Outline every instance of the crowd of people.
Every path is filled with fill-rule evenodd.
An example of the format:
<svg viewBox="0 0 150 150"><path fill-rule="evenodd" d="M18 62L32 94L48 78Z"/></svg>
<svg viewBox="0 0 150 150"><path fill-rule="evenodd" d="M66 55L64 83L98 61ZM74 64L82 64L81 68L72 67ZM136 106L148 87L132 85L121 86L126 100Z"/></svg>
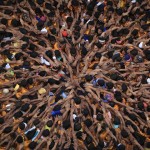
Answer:
<svg viewBox="0 0 150 150"><path fill-rule="evenodd" d="M0 150L106 150L150 150L150 0L42 0L0 0Z"/></svg>

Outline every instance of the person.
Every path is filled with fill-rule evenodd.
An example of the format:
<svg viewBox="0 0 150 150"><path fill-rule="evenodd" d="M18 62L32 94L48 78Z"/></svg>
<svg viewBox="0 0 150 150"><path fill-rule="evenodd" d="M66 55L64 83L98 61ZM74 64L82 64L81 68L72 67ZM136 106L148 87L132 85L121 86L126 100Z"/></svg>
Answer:
<svg viewBox="0 0 150 150"><path fill-rule="evenodd" d="M35 150L41 149L60 150L103 150L107 149L114 150L148 150L150 147L150 105L149 101L150 97L150 26L150 4L148 0L110 0L106 1L98 0L39 0L6 0L0 2L0 103L0 149L13 149L20 150L24 149Z"/></svg>

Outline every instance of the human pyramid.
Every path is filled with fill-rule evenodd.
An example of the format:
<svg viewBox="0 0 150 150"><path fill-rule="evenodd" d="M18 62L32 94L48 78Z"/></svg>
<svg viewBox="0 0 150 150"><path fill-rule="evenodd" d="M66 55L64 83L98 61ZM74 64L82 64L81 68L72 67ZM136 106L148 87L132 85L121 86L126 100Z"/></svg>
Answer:
<svg viewBox="0 0 150 150"><path fill-rule="evenodd" d="M0 0L0 150L150 150L150 0L47 0Z"/></svg>

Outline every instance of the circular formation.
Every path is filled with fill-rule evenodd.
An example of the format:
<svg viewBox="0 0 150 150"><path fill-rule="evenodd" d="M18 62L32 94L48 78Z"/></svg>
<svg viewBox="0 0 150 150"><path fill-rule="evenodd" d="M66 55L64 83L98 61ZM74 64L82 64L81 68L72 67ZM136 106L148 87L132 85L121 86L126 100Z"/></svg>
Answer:
<svg viewBox="0 0 150 150"><path fill-rule="evenodd" d="M110 0L106 1L98 0L1 0L0 3L0 150L8 150L12 149L17 150L42 150L110 150L150 150L150 46L150 4L149 0Z"/></svg>

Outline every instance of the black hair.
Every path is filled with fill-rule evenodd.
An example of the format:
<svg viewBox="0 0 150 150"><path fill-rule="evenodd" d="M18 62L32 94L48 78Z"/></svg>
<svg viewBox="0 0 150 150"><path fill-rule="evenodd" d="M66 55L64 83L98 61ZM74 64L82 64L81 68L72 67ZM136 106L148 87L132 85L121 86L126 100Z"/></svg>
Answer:
<svg viewBox="0 0 150 150"><path fill-rule="evenodd" d="M98 113L96 118L98 121L102 121L104 118L102 114Z"/></svg>
<svg viewBox="0 0 150 150"><path fill-rule="evenodd" d="M12 126L10 126L6 127L3 131L3 133L6 133L7 134L11 132L13 128Z"/></svg>
<svg viewBox="0 0 150 150"><path fill-rule="evenodd" d="M23 64L24 67L29 67L30 66L30 62L28 61L24 61Z"/></svg>
<svg viewBox="0 0 150 150"><path fill-rule="evenodd" d="M134 29L131 33L133 36L137 36L138 32L138 29Z"/></svg>
<svg viewBox="0 0 150 150"><path fill-rule="evenodd" d="M106 85L108 89L112 89L114 86L115 85L111 82L107 82Z"/></svg>
<svg viewBox="0 0 150 150"><path fill-rule="evenodd" d="M97 8L98 12L104 12L104 5L99 5Z"/></svg>
<svg viewBox="0 0 150 150"><path fill-rule="evenodd" d="M77 95L80 95L84 96L86 94L81 90L77 90Z"/></svg>
<svg viewBox="0 0 150 150"><path fill-rule="evenodd" d="M54 121L50 120L45 124L49 127L52 127L53 123L53 122Z"/></svg>
<svg viewBox="0 0 150 150"><path fill-rule="evenodd" d="M92 137L88 135L87 136L85 140L87 144L90 144L92 141Z"/></svg>
<svg viewBox="0 0 150 150"><path fill-rule="evenodd" d="M92 121L90 119L86 119L84 122L84 124L88 127L90 127L92 125Z"/></svg>
<svg viewBox="0 0 150 150"><path fill-rule="evenodd" d="M36 2L40 5L44 3L44 0L36 0Z"/></svg>
<svg viewBox="0 0 150 150"><path fill-rule="evenodd" d="M72 56L76 55L76 49L74 48L70 48L70 52Z"/></svg>
<svg viewBox="0 0 150 150"><path fill-rule="evenodd" d="M50 145L49 144L49 148L50 150L54 147L55 143L53 139Z"/></svg>
<svg viewBox="0 0 150 150"><path fill-rule="evenodd" d="M34 49L35 51L36 46L34 44L30 43L29 48L29 50L33 51Z"/></svg>
<svg viewBox="0 0 150 150"><path fill-rule="evenodd" d="M146 58L149 62L150 60L150 54L148 54L147 56L146 54Z"/></svg>
<svg viewBox="0 0 150 150"><path fill-rule="evenodd" d="M86 55L88 52L86 48L84 46L81 51L81 55L83 56L87 56Z"/></svg>
<svg viewBox="0 0 150 150"><path fill-rule="evenodd" d="M112 58L113 56L113 51L108 51L107 54L108 58Z"/></svg>
<svg viewBox="0 0 150 150"><path fill-rule="evenodd" d="M42 13L41 9L38 7L35 8L35 13L39 15L43 14Z"/></svg>
<svg viewBox="0 0 150 150"><path fill-rule="evenodd" d="M113 6L113 2L111 1L107 1L107 5Z"/></svg>
<svg viewBox="0 0 150 150"><path fill-rule="evenodd" d="M39 144L37 142L33 141L27 146L31 149L33 149Z"/></svg>
<svg viewBox="0 0 150 150"><path fill-rule="evenodd" d="M19 144L23 143L23 137L19 135L16 140L18 144L19 142Z"/></svg>
<svg viewBox="0 0 150 150"><path fill-rule="evenodd" d="M102 56L100 52L97 52L95 55L95 57L100 59L101 57Z"/></svg>
<svg viewBox="0 0 150 150"><path fill-rule="evenodd" d="M148 106L147 107L147 111L150 112L150 105Z"/></svg>
<svg viewBox="0 0 150 150"><path fill-rule="evenodd" d="M94 25L94 21L89 21L88 25Z"/></svg>
<svg viewBox="0 0 150 150"><path fill-rule="evenodd" d="M145 146L144 145L146 138L146 137L142 135L137 132L134 132L133 135L137 141L141 146Z"/></svg>
<svg viewBox="0 0 150 150"><path fill-rule="evenodd" d="M89 110L86 108L85 107L82 111L82 114L86 117L88 114L89 116Z"/></svg>
<svg viewBox="0 0 150 150"><path fill-rule="evenodd" d="M113 7L109 7L108 10L109 11L114 12L114 8Z"/></svg>
<svg viewBox="0 0 150 150"><path fill-rule="evenodd" d="M82 138L82 133L83 132L79 131L76 133L76 137L81 140Z"/></svg>
<svg viewBox="0 0 150 150"><path fill-rule="evenodd" d="M147 142L146 144L146 148L150 148L150 142Z"/></svg>
<svg viewBox="0 0 150 150"><path fill-rule="evenodd" d="M7 55L7 58L10 60L12 60L13 56L14 55L10 53L10 54Z"/></svg>
<svg viewBox="0 0 150 150"><path fill-rule="evenodd" d="M139 109L140 110L144 110L144 106L143 102L138 102L137 105Z"/></svg>
<svg viewBox="0 0 150 150"><path fill-rule="evenodd" d="M110 100L109 104L112 108L113 107L115 106L115 102L111 101Z"/></svg>
<svg viewBox="0 0 150 150"><path fill-rule="evenodd" d="M25 126L24 122L21 122L18 127L22 130L26 129L25 128Z"/></svg>
<svg viewBox="0 0 150 150"><path fill-rule="evenodd" d="M20 86L25 87L27 86L27 81L25 79L20 82Z"/></svg>
<svg viewBox="0 0 150 150"><path fill-rule="evenodd" d="M114 96L117 97L117 96L121 96L121 92L119 91L115 91L115 92Z"/></svg>
<svg viewBox="0 0 150 150"><path fill-rule="evenodd" d="M115 117L113 123L116 125L120 125L120 119L117 117Z"/></svg>
<svg viewBox="0 0 150 150"><path fill-rule="evenodd" d="M94 16L97 20L99 18L100 14L100 12L95 12Z"/></svg>
<svg viewBox="0 0 150 150"><path fill-rule="evenodd" d="M11 24L13 27L17 27L21 25L20 21L16 20L17 19L12 19Z"/></svg>
<svg viewBox="0 0 150 150"><path fill-rule="evenodd" d="M37 99L38 98L38 94L36 93L35 93L31 95L28 95L30 100Z"/></svg>
<svg viewBox="0 0 150 150"><path fill-rule="evenodd" d="M0 117L0 124L3 124L4 122L4 118Z"/></svg>
<svg viewBox="0 0 150 150"><path fill-rule="evenodd" d="M27 34L29 32L24 28L19 28L19 31L23 34Z"/></svg>
<svg viewBox="0 0 150 150"><path fill-rule="evenodd" d="M47 46L46 45L45 41L41 40L40 42L39 40L39 45L43 46Z"/></svg>
<svg viewBox="0 0 150 150"><path fill-rule="evenodd" d="M129 36L128 41L130 44L133 43L133 39L134 38L130 37Z"/></svg>
<svg viewBox="0 0 150 150"><path fill-rule="evenodd" d="M70 129L70 120L64 120L63 123L63 127L66 131L69 127Z"/></svg>
<svg viewBox="0 0 150 150"><path fill-rule="evenodd" d="M137 121L137 116L135 114L131 113L129 114L129 118L133 120L133 121Z"/></svg>
<svg viewBox="0 0 150 150"><path fill-rule="evenodd" d="M114 128L111 128L110 131L114 134L112 135L116 136L116 132Z"/></svg>
<svg viewBox="0 0 150 150"><path fill-rule="evenodd" d="M125 145L121 144L118 146L117 145L117 150L125 150L126 149Z"/></svg>
<svg viewBox="0 0 150 150"><path fill-rule="evenodd" d="M23 118L23 122L26 123L28 123L32 117L28 117L24 116Z"/></svg>
<svg viewBox="0 0 150 150"><path fill-rule="evenodd" d="M53 25L52 21L51 20L47 22L47 25L48 27ZM48 37L51 37L49 34Z"/></svg>
<svg viewBox="0 0 150 150"><path fill-rule="evenodd" d="M48 57L52 59L53 58L53 54L52 51L49 50L45 52L45 53Z"/></svg>
<svg viewBox="0 0 150 150"><path fill-rule="evenodd" d="M18 60L20 59L23 54L20 52L16 54L15 55L15 59Z"/></svg>
<svg viewBox="0 0 150 150"><path fill-rule="evenodd" d="M61 56L61 54L59 50L55 50L55 53L54 51L56 58L57 58Z"/></svg>
<svg viewBox="0 0 150 150"><path fill-rule="evenodd" d="M101 79L100 78L97 82L98 85L100 86L104 86L105 85L105 81Z"/></svg>
<svg viewBox="0 0 150 150"><path fill-rule="evenodd" d="M4 5L4 2L2 1L0 1L0 5Z"/></svg>
<svg viewBox="0 0 150 150"><path fill-rule="evenodd" d="M98 145L98 149L96 150L102 150L104 147L104 142L103 141L99 141Z"/></svg>
<svg viewBox="0 0 150 150"><path fill-rule="evenodd" d="M50 135L50 131L47 129L45 130L43 130L42 134L45 138L46 137Z"/></svg>
<svg viewBox="0 0 150 150"><path fill-rule="evenodd" d="M15 139L17 136L16 132L12 132L11 134L10 132L10 137L13 139Z"/></svg>
<svg viewBox="0 0 150 150"><path fill-rule="evenodd" d="M71 17L67 17L66 22L73 22L73 18Z"/></svg>
<svg viewBox="0 0 150 150"><path fill-rule="evenodd" d="M117 81L118 75L114 73L110 75L110 78L113 80Z"/></svg>
<svg viewBox="0 0 150 150"><path fill-rule="evenodd" d="M10 15L14 12L12 11L8 9L7 8L4 12L4 14Z"/></svg>
<svg viewBox="0 0 150 150"><path fill-rule="evenodd" d="M81 103L81 99L78 97L74 97L74 102L79 105Z"/></svg>
<svg viewBox="0 0 150 150"><path fill-rule="evenodd" d="M124 92L128 91L126 90L128 89L126 84L124 82L122 85L122 91Z"/></svg>
<svg viewBox="0 0 150 150"><path fill-rule="evenodd" d="M92 150L96 148L94 144L92 143L90 143L88 147L88 150Z"/></svg>
<svg viewBox="0 0 150 150"><path fill-rule="evenodd" d="M55 102L57 102L62 99L62 96L58 95L56 95Z"/></svg>
<svg viewBox="0 0 150 150"><path fill-rule="evenodd" d="M56 35L57 33L57 32L56 28L54 28L50 30L53 35Z"/></svg>
<svg viewBox="0 0 150 150"><path fill-rule="evenodd" d="M40 121L37 117L33 122L33 123L36 127L40 122Z"/></svg>
<svg viewBox="0 0 150 150"><path fill-rule="evenodd" d="M48 81L49 84L51 85L55 84L55 79L51 78L49 78Z"/></svg>
<svg viewBox="0 0 150 150"><path fill-rule="evenodd" d="M92 75L86 75L85 77L86 81L90 82L93 78Z"/></svg>
<svg viewBox="0 0 150 150"><path fill-rule="evenodd" d="M146 131L146 134L149 135L150 135L150 127L148 127Z"/></svg>
<svg viewBox="0 0 150 150"><path fill-rule="evenodd" d="M121 96L116 96L115 99L120 102L122 102L122 100L123 100Z"/></svg>
<svg viewBox="0 0 150 150"><path fill-rule="evenodd" d="M118 37L118 33L116 28L115 31L114 29L111 33L113 37Z"/></svg>
<svg viewBox="0 0 150 150"><path fill-rule="evenodd" d="M36 104L32 104L32 106L30 110L30 114L31 113L37 108L37 105Z"/></svg>
<svg viewBox="0 0 150 150"><path fill-rule="evenodd" d="M138 54L138 50L136 49L134 49L130 51L130 53L131 55L136 56Z"/></svg>
<svg viewBox="0 0 150 150"><path fill-rule="evenodd" d="M1 22L3 25L7 25L8 24L8 20L4 18L3 19L2 17Z"/></svg>
<svg viewBox="0 0 150 150"><path fill-rule="evenodd" d="M36 132L36 129L34 129L32 130L28 132L27 132L26 136L28 140L31 140L34 136Z"/></svg>
<svg viewBox="0 0 150 150"><path fill-rule="evenodd" d="M74 130L77 131L81 130L82 126L81 127L81 123L75 123L74 126Z"/></svg>
<svg viewBox="0 0 150 150"><path fill-rule="evenodd" d="M21 111L22 111L26 112L29 108L30 105L27 103L26 103L21 107Z"/></svg>
<svg viewBox="0 0 150 150"><path fill-rule="evenodd" d="M79 4L80 3L76 0L72 0L71 4L74 6L78 6Z"/></svg>
<svg viewBox="0 0 150 150"><path fill-rule="evenodd" d="M123 129L122 131L121 129L121 134L123 138L125 138L129 137L128 132L127 131Z"/></svg>
<svg viewBox="0 0 150 150"><path fill-rule="evenodd" d="M51 4L49 3L45 3L45 8L51 10L53 8Z"/></svg>
<svg viewBox="0 0 150 150"><path fill-rule="evenodd" d="M130 34L129 33L129 29L128 28L124 28L123 30L123 34L126 35Z"/></svg>
<svg viewBox="0 0 150 150"><path fill-rule="evenodd" d="M37 52L33 51L29 53L32 58L35 58L39 56L39 54Z"/></svg>
<svg viewBox="0 0 150 150"><path fill-rule="evenodd" d="M39 72L39 75L42 76L42 77L47 75L47 72L46 71L43 71Z"/></svg>
<svg viewBox="0 0 150 150"><path fill-rule="evenodd" d="M27 78L27 83L31 85L33 84L33 78L29 78L28 80Z"/></svg>
<svg viewBox="0 0 150 150"><path fill-rule="evenodd" d="M20 39L23 41L29 43L29 37L24 36Z"/></svg>
<svg viewBox="0 0 150 150"><path fill-rule="evenodd" d="M0 73L6 72L6 68L5 70L4 68L0 66Z"/></svg>
<svg viewBox="0 0 150 150"><path fill-rule="evenodd" d="M23 50L27 48L28 46L28 44L22 44L21 49Z"/></svg>
<svg viewBox="0 0 150 150"><path fill-rule="evenodd" d="M17 119L21 117L22 117L23 113L20 111L19 111L14 114L14 118Z"/></svg>
<svg viewBox="0 0 150 150"><path fill-rule="evenodd" d="M147 30L148 29L150 24L143 24L145 25L141 25L141 27L143 30Z"/></svg>

